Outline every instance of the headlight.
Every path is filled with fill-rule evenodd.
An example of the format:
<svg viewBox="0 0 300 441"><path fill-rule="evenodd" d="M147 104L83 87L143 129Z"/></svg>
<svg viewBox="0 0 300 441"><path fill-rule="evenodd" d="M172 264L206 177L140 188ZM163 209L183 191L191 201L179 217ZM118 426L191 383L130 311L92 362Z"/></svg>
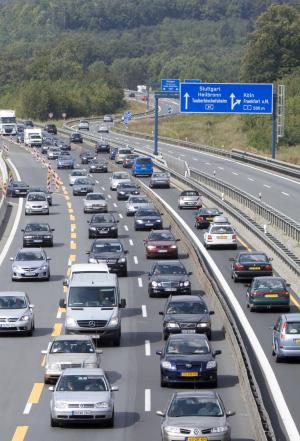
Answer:
<svg viewBox="0 0 300 441"><path fill-rule="evenodd" d="M185 282L180 282L180 286L188 287L190 284L190 282L188 281L183 281Z"/></svg>
<svg viewBox="0 0 300 441"><path fill-rule="evenodd" d="M90 231L91 230L95 231L96 229L96 227L90 227Z"/></svg>
<svg viewBox="0 0 300 441"><path fill-rule="evenodd" d="M75 319L71 317L67 317L66 320L66 325L69 326L76 326L77 324L76 320Z"/></svg>
<svg viewBox="0 0 300 441"><path fill-rule="evenodd" d="M48 267L47 265L43 265L40 269L43 271L45 271L49 268Z"/></svg>
<svg viewBox="0 0 300 441"><path fill-rule="evenodd" d="M152 281L151 284L153 287L157 287L159 285L156 281Z"/></svg>
<svg viewBox="0 0 300 441"><path fill-rule="evenodd" d="M25 208L28 209L32 208L31 207L30 204L25 204Z"/></svg>
<svg viewBox="0 0 300 441"><path fill-rule="evenodd" d="M172 329L176 328L179 328L179 324L178 323L170 322L168 324L167 322L167 327L170 328L174 328Z"/></svg>
<svg viewBox="0 0 300 441"><path fill-rule="evenodd" d="M55 370L60 370L60 367L58 363L49 363L51 364L47 364L46 367L45 365L46 369Z"/></svg>
<svg viewBox="0 0 300 441"><path fill-rule="evenodd" d="M199 328L204 328L209 326L209 324L205 322L203 323L198 323L197 326Z"/></svg>
<svg viewBox="0 0 300 441"><path fill-rule="evenodd" d="M126 262L126 258L124 257L122 257L118 259L118 262L121 263L125 263Z"/></svg>
<svg viewBox="0 0 300 441"><path fill-rule="evenodd" d="M206 367L207 369L211 369L216 368L217 364L215 360L210 360L212 361L207 362L207 366Z"/></svg>
<svg viewBox="0 0 300 441"><path fill-rule="evenodd" d="M44 236L45 239L51 239L51 236L49 235Z"/></svg>
<svg viewBox="0 0 300 441"><path fill-rule="evenodd" d="M60 409L67 409L68 407L68 403L66 402L60 401L56 401L55 404L55 408Z"/></svg>
<svg viewBox="0 0 300 441"><path fill-rule="evenodd" d="M177 245L171 245L170 248L172 249L176 249L177 247Z"/></svg>
<svg viewBox="0 0 300 441"><path fill-rule="evenodd" d="M110 403L106 402L99 402L95 404L95 407L98 408L104 408L106 409L110 407Z"/></svg>
<svg viewBox="0 0 300 441"><path fill-rule="evenodd" d="M98 259L93 258L89 258L89 263L96 263L94 264L98 263L97 260Z"/></svg>
<svg viewBox="0 0 300 441"><path fill-rule="evenodd" d="M135 221L139 224L142 224L144 221L140 219L139 219Z"/></svg>
<svg viewBox="0 0 300 441"><path fill-rule="evenodd" d="M166 369L174 371L176 370L176 366L171 364L169 361L163 361L161 364L164 369Z"/></svg>
<svg viewBox="0 0 300 441"><path fill-rule="evenodd" d="M30 317L28 314L24 314L26 315L21 316L19 320L22 321L27 321L31 318Z"/></svg>
<svg viewBox="0 0 300 441"><path fill-rule="evenodd" d="M167 434L179 434L180 432L180 428L178 427L170 426L166 426L164 429Z"/></svg>
<svg viewBox="0 0 300 441"><path fill-rule="evenodd" d="M229 429L228 428L227 426L219 426L217 427L213 427L211 430L212 433L220 433L225 432Z"/></svg>
<svg viewBox="0 0 300 441"><path fill-rule="evenodd" d="M34 236L27 235L23 237L25 238L23 239L32 239L33 237Z"/></svg>
<svg viewBox="0 0 300 441"><path fill-rule="evenodd" d="M151 245L147 246L148 251L149 250L153 250L156 249L156 246L152 245Z"/></svg>
<svg viewBox="0 0 300 441"><path fill-rule="evenodd" d="M155 220L156 223L161 223L163 221L160 219Z"/></svg>
<svg viewBox="0 0 300 441"><path fill-rule="evenodd" d="M114 230L118 228L116 226L112 226L111 229Z"/></svg>
<svg viewBox="0 0 300 441"><path fill-rule="evenodd" d="M119 320L118 316L114 316L116 317L112 317L109 323L109 326L117 326L119 322Z"/></svg>
<svg viewBox="0 0 300 441"><path fill-rule="evenodd" d="M22 267L21 267L17 265L12 267L13 271L18 272L22 271Z"/></svg>
<svg viewBox="0 0 300 441"><path fill-rule="evenodd" d="M119 191L119 194L124 195L126 193L123 191Z"/></svg>

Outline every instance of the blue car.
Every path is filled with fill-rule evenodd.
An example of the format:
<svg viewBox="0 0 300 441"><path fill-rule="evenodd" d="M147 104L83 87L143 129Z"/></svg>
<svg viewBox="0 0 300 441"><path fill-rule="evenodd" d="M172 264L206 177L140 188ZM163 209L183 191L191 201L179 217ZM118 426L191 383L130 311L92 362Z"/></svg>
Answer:
<svg viewBox="0 0 300 441"><path fill-rule="evenodd" d="M141 156L140 156L136 158L135 159L132 166L132 175L135 176L151 176L153 172L153 163L151 157Z"/></svg>
<svg viewBox="0 0 300 441"><path fill-rule="evenodd" d="M74 169L74 165L75 165L73 157L69 155L62 155L57 158L57 164L56 162L57 168L58 169Z"/></svg>

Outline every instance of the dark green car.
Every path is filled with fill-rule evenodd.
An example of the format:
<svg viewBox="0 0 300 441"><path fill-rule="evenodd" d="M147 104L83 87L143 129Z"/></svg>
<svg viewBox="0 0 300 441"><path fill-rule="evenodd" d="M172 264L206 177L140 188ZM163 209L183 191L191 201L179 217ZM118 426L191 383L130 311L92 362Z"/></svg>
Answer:
<svg viewBox="0 0 300 441"><path fill-rule="evenodd" d="M251 311L262 308L267 309L271 309L275 308L286 311L290 311L290 293L288 289L289 285L287 284L285 280L280 277L255 277L247 291L247 307L249 307Z"/></svg>

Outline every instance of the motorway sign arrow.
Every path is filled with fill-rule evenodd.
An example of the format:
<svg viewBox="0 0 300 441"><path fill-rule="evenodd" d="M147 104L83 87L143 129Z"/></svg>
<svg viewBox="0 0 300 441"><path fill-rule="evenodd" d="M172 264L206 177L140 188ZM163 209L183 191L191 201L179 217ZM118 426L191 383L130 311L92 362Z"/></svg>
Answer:
<svg viewBox="0 0 300 441"><path fill-rule="evenodd" d="M187 92L184 94L185 102L185 110L189 109L188 108L188 100L190 96Z"/></svg>

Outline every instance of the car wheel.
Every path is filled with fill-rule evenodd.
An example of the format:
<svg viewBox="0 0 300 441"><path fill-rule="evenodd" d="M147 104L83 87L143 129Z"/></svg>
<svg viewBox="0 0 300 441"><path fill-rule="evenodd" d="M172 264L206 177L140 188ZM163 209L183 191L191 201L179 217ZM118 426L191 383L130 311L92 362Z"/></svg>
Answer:
<svg viewBox="0 0 300 441"><path fill-rule="evenodd" d="M90 239L92 239L92 236L89 232L88 237Z"/></svg>
<svg viewBox="0 0 300 441"><path fill-rule="evenodd" d="M59 425L58 421L52 418L52 415L50 418L50 423L51 427L59 427Z"/></svg>
<svg viewBox="0 0 300 441"><path fill-rule="evenodd" d="M149 297L152 298L154 297L154 293L152 291L148 290Z"/></svg>
<svg viewBox="0 0 300 441"><path fill-rule="evenodd" d="M28 331L26 331L25 335L28 336L32 336L33 334L33 328L32 328Z"/></svg>
<svg viewBox="0 0 300 441"><path fill-rule="evenodd" d="M283 361L283 357L278 354L278 347L276 344L275 355L275 362L277 363L281 363Z"/></svg>
<svg viewBox="0 0 300 441"><path fill-rule="evenodd" d="M239 279L236 275L235 276L233 272L232 276L234 283L240 282L239 281Z"/></svg>
<svg viewBox="0 0 300 441"><path fill-rule="evenodd" d="M43 280L48 281L50 280L50 271L48 275L48 276Z"/></svg>
<svg viewBox="0 0 300 441"><path fill-rule="evenodd" d="M53 247L53 242L52 240L49 244L49 247Z"/></svg>
<svg viewBox="0 0 300 441"><path fill-rule="evenodd" d="M216 379L210 383L210 387L216 388L218 385L218 379Z"/></svg>
<svg viewBox="0 0 300 441"><path fill-rule="evenodd" d="M255 307L253 304L249 304L249 306L250 312L254 312L256 308Z"/></svg>
<svg viewBox="0 0 300 441"><path fill-rule="evenodd" d="M161 378L160 383L161 387L167 387L168 385L168 384L165 380L164 382L162 375Z"/></svg>
<svg viewBox="0 0 300 441"><path fill-rule="evenodd" d="M196 229L200 229L200 227L199 223L195 223L195 225Z"/></svg>
<svg viewBox="0 0 300 441"><path fill-rule="evenodd" d="M163 333L163 339L165 342L168 338L168 335L165 333Z"/></svg>
<svg viewBox="0 0 300 441"><path fill-rule="evenodd" d="M122 270L121 276L123 277L127 277L128 272L127 271L127 267L123 272Z"/></svg>
<svg viewBox="0 0 300 441"><path fill-rule="evenodd" d="M212 337L211 332L210 330L208 333L207 331L207 335L206 333L208 340L211 340Z"/></svg>
<svg viewBox="0 0 300 441"><path fill-rule="evenodd" d="M114 232L113 238L118 238L118 232L116 232L115 234Z"/></svg>

